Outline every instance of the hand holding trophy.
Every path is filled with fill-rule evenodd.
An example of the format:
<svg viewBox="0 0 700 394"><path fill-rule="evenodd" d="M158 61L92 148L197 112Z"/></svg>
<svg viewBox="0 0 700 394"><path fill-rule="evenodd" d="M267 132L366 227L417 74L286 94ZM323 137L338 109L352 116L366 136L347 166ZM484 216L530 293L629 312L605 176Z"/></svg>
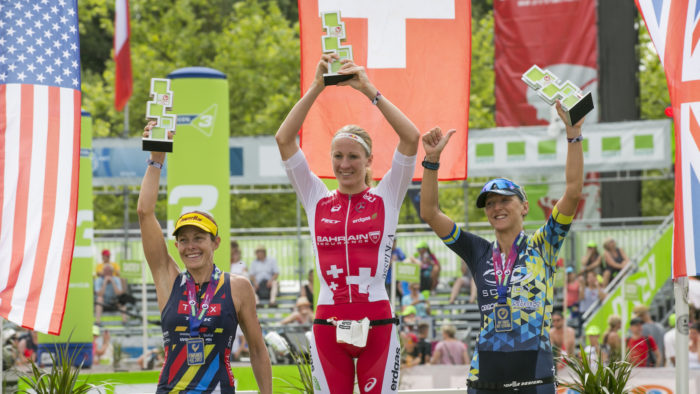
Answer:
<svg viewBox="0 0 700 394"><path fill-rule="evenodd" d="M353 60L352 49L351 45L343 45L342 43L346 38L346 32L345 23L340 20L340 11L322 13L321 18L326 35L322 37L322 41L323 53L336 53L338 57L330 57L328 64L328 73L324 74L324 85L335 85L341 82L353 78L354 74L339 74L338 71L342 66L342 60L345 59Z"/></svg>
<svg viewBox="0 0 700 394"><path fill-rule="evenodd" d="M150 121L149 126L148 133L144 133L142 140L142 150L146 151L169 152L173 152L173 136L175 132L177 117L175 114L166 114L166 111L172 110L173 100L173 93L170 87L170 79L152 78L150 93L152 100L147 102L146 117Z"/></svg>
<svg viewBox="0 0 700 394"><path fill-rule="evenodd" d="M591 91L584 95L578 86L569 81L559 81L557 77L549 70L543 70L535 64L531 68L522 75L521 80L537 92L540 97L546 102L551 105L555 104L556 100L560 100L565 116L565 120L569 126L575 125L587 114L594 108Z"/></svg>

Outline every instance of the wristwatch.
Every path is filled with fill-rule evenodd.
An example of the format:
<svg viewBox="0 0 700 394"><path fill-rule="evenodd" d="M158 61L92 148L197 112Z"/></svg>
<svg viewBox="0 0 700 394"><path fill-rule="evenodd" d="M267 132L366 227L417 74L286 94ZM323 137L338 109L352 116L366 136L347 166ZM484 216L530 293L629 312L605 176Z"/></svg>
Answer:
<svg viewBox="0 0 700 394"><path fill-rule="evenodd" d="M426 161L425 157L424 160L422 162L422 166L427 169L432 170L438 170L440 166L440 164L438 161L437 163Z"/></svg>

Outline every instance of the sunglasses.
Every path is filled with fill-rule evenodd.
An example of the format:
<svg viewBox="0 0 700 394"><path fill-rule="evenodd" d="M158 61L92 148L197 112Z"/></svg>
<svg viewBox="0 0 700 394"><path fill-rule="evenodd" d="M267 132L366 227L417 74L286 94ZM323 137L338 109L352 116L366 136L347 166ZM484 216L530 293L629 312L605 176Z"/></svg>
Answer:
<svg viewBox="0 0 700 394"><path fill-rule="evenodd" d="M498 178L499 179L494 179L485 184L481 192L488 192L494 190L521 190L521 187L508 179Z"/></svg>

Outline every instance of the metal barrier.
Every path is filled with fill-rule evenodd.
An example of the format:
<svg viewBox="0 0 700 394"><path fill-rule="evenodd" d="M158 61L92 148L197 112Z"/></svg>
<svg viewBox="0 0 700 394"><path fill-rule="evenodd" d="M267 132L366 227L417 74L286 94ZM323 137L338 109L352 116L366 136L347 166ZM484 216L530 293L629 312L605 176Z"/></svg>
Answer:
<svg viewBox="0 0 700 394"><path fill-rule="evenodd" d="M265 245L268 256L277 259L280 270L280 280L287 291L295 291L306 279L308 270L314 267L314 258L308 228L301 228L258 228L255 235L238 235L244 232L248 234L250 229L232 229L231 239L237 240L242 249L242 259L249 265L255 259L254 250L259 245ZM637 218L636 223L651 221L655 224L641 224L633 225L633 220L615 219L623 224L614 227L596 228L588 228L589 224L575 222L563 245L559 255L567 266L579 267L581 257L585 253L586 245L591 240L601 245L606 238L614 238L619 246L624 249L629 256L636 256L646 248L650 238L656 231L662 219L656 218ZM426 241L441 264L441 281L446 283L449 279L461 276L459 257L446 247L427 225L398 225L397 244L408 257L416 252L415 245L422 241ZM118 262L144 259L139 230L130 230L126 232L119 230L95 230L94 248L95 266L99 261L99 251L105 248L110 249L114 260ZM494 235L487 223L470 223L468 230L489 240L494 240ZM140 283L140 272L134 272L132 283ZM526 228L531 228L542 223L525 222ZM224 262L222 268L228 269L228 262ZM466 229L464 222L459 224Z"/></svg>

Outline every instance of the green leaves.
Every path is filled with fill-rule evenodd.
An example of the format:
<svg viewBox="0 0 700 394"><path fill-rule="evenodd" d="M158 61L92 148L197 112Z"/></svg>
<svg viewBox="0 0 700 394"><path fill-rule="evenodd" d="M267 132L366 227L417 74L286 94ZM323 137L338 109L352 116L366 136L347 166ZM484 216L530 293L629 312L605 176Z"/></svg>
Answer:
<svg viewBox="0 0 700 394"><path fill-rule="evenodd" d="M565 355L561 357L571 370L571 377L574 382L560 381L561 386L574 390L581 393L592 394L624 394L632 392L626 386L633 370L632 364L628 362L627 356L624 360L615 360L610 362L607 366L601 362L591 363L588 355L581 348L580 355ZM599 351L594 359L597 360L602 360L602 355Z"/></svg>
<svg viewBox="0 0 700 394"><path fill-rule="evenodd" d="M156 2L145 0L131 0L130 4L131 22L131 53L134 82L130 108L129 135L140 135L144 123L145 103L149 96L150 77L164 77L175 69L191 66L205 66L224 72L228 76L230 95L231 133L237 135L273 134L299 96L299 52L298 23L289 21L281 12L276 1L250 0L175 0ZM123 128L123 113L114 110L114 68L112 44L113 26L113 2L108 3L104 0L81 0L79 6L81 13L81 49L83 53L83 106L97 120L93 129L96 137L121 136Z"/></svg>
<svg viewBox="0 0 700 394"><path fill-rule="evenodd" d="M69 342L61 346L56 345L56 349L59 355L57 360L52 352L51 354L52 365L50 371L45 371L39 368L33 360L31 362L31 374L22 377L19 379L37 394L80 394L92 392L94 389L101 393L100 386L90 384L86 382L78 382L80 368L73 366L77 356L77 352L69 355L68 350ZM24 390L19 392L29 394L31 391Z"/></svg>

